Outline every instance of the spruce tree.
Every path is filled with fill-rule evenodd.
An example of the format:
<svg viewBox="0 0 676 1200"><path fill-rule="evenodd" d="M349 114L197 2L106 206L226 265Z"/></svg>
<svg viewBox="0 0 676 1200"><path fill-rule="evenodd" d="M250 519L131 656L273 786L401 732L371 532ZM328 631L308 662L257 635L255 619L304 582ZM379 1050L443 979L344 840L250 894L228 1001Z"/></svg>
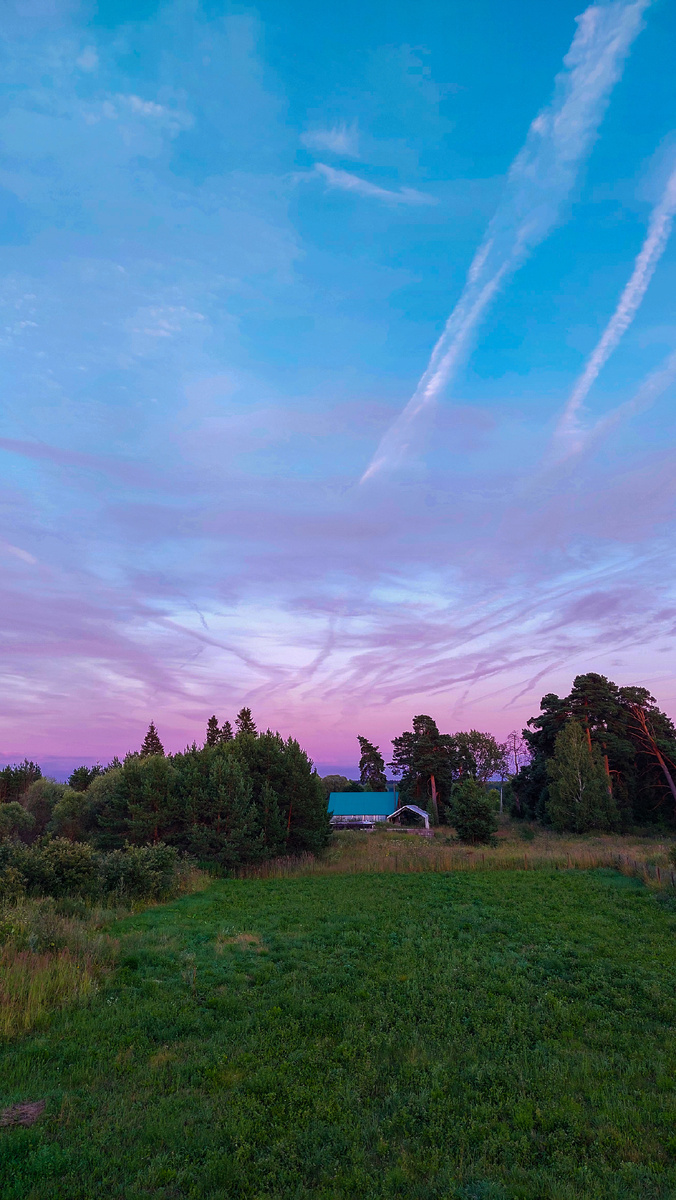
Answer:
<svg viewBox="0 0 676 1200"><path fill-rule="evenodd" d="M232 741L234 736L232 726L229 720L226 720L221 728L219 736L219 742L224 743Z"/></svg>
<svg viewBox="0 0 676 1200"><path fill-rule="evenodd" d="M212 715L208 720L206 728L206 735L205 746L215 746L220 739L220 732L218 720L216 716Z"/></svg>
<svg viewBox="0 0 676 1200"><path fill-rule="evenodd" d="M360 765L360 781L367 791L383 792L387 791L387 783L384 771L384 760L377 747L364 737L358 735L358 740L361 752Z"/></svg>
<svg viewBox="0 0 676 1200"><path fill-rule="evenodd" d="M243 707L238 713L236 719L236 723L238 734L243 734L256 735L257 729L255 722L253 720L250 707Z"/></svg>
<svg viewBox="0 0 676 1200"><path fill-rule="evenodd" d="M549 779L549 794L547 802L547 813L556 830L583 833L593 829L610 830L617 828L619 821L617 806L612 796L599 746L590 747L586 729L576 720L570 719L556 736L554 755L547 763L547 772Z"/></svg>
<svg viewBox="0 0 676 1200"><path fill-rule="evenodd" d="M153 721L151 721L140 751L140 757L146 757L156 755L164 756L164 749L156 729Z"/></svg>

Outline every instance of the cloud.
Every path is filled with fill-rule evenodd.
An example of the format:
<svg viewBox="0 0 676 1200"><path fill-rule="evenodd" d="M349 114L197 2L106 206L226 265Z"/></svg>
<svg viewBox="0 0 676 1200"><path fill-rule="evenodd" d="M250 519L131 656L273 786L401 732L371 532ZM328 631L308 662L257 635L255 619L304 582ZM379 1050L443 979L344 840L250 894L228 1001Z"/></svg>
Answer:
<svg viewBox="0 0 676 1200"><path fill-rule="evenodd" d="M437 198L431 195L409 188L402 188L397 191L385 189L344 170L335 169L323 163L317 163L314 170L321 175L329 187L354 193L369 198L380 200L389 204L417 206L434 205L438 203Z"/></svg>
<svg viewBox="0 0 676 1200"><path fill-rule="evenodd" d="M636 260L632 274L623 291L615 311L573 389L559 421L555 434L555 440L559 455L564 457L579 451L584 445L585 435L579 424L579 413L589 392L603 367L629 327L641 303L670 236L676 209L676 167L669 177L661 199L652 212L646 237Z"/></svg>
<svg viewBox="0 0 676 1200"><path fill-rule="evenodd" d="M301 141L307 148L323 152L327 151L340 157L359 158L358 139L358 131L356 123L349 127L344 123L328 128L320 128L307 131L301 135Z"/></svg>
<svg viewBox="0 0 676 1200"><path fill-rule="evenodd" d="M533 120L524 145L511 166L504 196L470 267L464 289L431 356L430 361L408 405L382 440L362 478L362 482L388 465L394 465L404 457L411 437L410 428L423 411L436 400L464 358L475 330L497 292L557 223L575 182L580 165L591 149L610 97L632 43L642 27L642 16L650 0L620 1L606 5L592 5L577 19L578 27L562 71L556 78L552 103Z"/></svg>
<svg viewBox="0 0 676 1200"><path fill-rule="evenodd" d="M80 69L88 73L97 70L99 63L98 53L94 47L88 45L82 52L76 61Z"/></svg>
<svg viewBox="0 0 676 1200"><path fill-rule="evenodd" d="M5 541L0 540L0 551L9 554L30 565L36 565L38 560L33 555L21 548L15 546Z"/></svg>

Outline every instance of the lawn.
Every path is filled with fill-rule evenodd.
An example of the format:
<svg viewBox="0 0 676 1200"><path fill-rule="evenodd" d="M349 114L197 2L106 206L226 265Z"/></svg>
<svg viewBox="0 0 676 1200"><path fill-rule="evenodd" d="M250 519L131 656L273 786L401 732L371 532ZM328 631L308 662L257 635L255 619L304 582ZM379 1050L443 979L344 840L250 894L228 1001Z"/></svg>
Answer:
<svg viewBox="0 0 676 1200"><path fill-rule="evenodd" d="M120 967L90 1000L55 1015L37 1031L5 1045L0 1053L0 1105L46 1099L47 1107L33 1128L0 1128L0 1193L4 1200L109 1197L323 1198L488 1198L673 1197L676 1193L676 911L636 880L612 871L480 871L371 874L224 881L169 904L114 923L110 932L121 941Z"/></svg>

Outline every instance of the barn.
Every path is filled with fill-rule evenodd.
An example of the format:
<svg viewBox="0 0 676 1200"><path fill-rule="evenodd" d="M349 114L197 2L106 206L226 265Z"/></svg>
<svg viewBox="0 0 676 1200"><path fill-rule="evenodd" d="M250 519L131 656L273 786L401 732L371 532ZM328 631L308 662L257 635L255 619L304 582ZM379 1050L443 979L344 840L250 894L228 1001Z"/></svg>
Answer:
<svg viewBox="0 0 676 1200"><path fill-rule="evenodd" d="M397 806L396 796L391 792L366 792L334 792L330 794L328 806L331 817L331 823L334 828L372 828L377 822L384 822Z"/></svg>

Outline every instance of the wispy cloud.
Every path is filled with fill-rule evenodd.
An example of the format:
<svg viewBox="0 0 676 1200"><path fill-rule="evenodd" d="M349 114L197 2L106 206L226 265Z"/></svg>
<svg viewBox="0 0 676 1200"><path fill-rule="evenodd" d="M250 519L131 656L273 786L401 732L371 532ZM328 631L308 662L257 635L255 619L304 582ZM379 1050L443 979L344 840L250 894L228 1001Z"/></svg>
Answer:
<svg viewBox="0 0 676 1200"><path fill-rule="evenodd" d="M327 151L340 157L359 158L359 138L357 124L348 127L344 122L329 128L318 128L307 131L301 135L301 142L309 149L323 152Z"/></svg>
<svg viewBox="0 0 676 1200"><path fill-rule="evenodd" d="M434 205L438 203L437 198L429 194L410 188L402 188L397 191L383 188L347 171L336 169L322 163L317 163L314 170L321 175L329 187L350 192L367 198L380 200L389 204L400 205L419 206Z"/></svg>
<svg viewBox="0 0 676 1200"><path fill-rule="evenodd" d="M647 235L636 259L633 272L623 291L614 313L589 359L566 404L555 433L555 443L559 456L566 457L579 451L585 442L585 434L579 423L579 414L589 392L603 367L630 325L642 301L654 272L668 241L676 212L676 167L670 175L662 196L651 214ZM647 380L645 386L650 391L652 386Z"/></svg>
<svg viewBox="0 0 676 1200"><path fill-rule="evenodd" d="M505 193L471 266L462 293L410 402L382 440L361 482L402 459L409 443L411 426L422 411L435 401L458 367L479 322L501 285L513 274L559 220L581 164L591 148L614 86L621 74L625 58L642 25L642 16L650 0L620 1L606 5L592 5L577 19L578 27L562 71L556 78L553 100L532 122L524 145L511 166Z"/></svg>

